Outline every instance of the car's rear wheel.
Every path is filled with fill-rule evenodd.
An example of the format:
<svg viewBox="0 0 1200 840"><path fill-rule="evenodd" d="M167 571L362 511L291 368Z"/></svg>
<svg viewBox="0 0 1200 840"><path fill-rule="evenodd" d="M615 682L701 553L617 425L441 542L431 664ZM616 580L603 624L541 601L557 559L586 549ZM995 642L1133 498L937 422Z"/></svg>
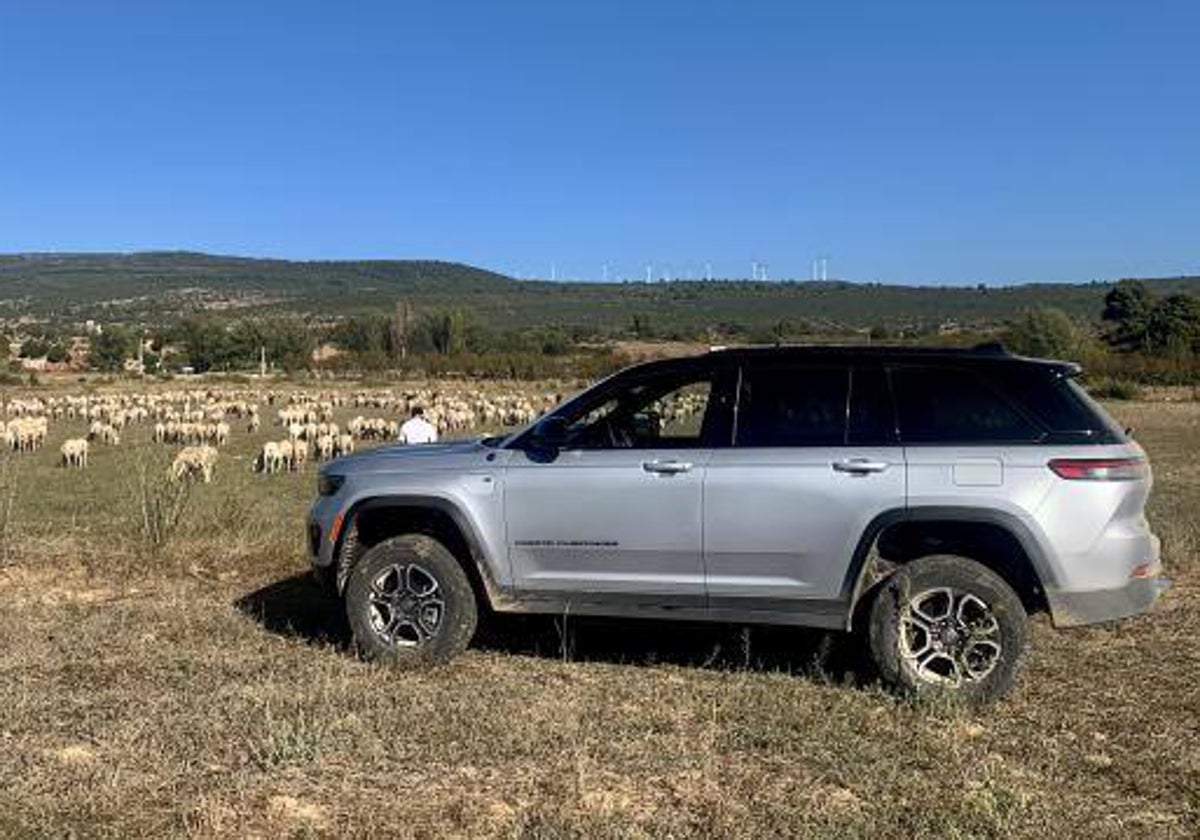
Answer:
<svg viewBox="0 0 1200 840"><path fill-rule="evenodd" d="M434 663L447 661L464 650L473 636L477 622L477 606L471 584L456 558L440 543L427 535L409 534L386 540L369 548L350 571L345 593L346 610L357 650L366 659L404 664Z"/></svg>
<svg viewBox="0 0 1200 840"><path fill-rule="evenodd" d="M933 690L951 691L973 702L989 702L1002 696L1013 687L1024 665L1029 637L1028 617L1018 596L1002 578L976 561L957 556L941 555L919 558L899 568L878 588L870 613L869 642L872 656L884 680L902 691L917 693Z"/></svg>

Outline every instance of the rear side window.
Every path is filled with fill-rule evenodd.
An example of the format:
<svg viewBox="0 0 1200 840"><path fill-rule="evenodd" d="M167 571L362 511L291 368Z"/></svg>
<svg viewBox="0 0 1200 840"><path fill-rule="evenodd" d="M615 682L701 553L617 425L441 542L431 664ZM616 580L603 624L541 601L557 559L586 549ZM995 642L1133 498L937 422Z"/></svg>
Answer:
<svg viewBox="0 0 1200 840"><path fill-rule="evenodd" d="M892 383L896 398L901 439L906 443L1033 443L1046 436L1041 428L977 374L968 370L931 367L905 367L892 370Z"/></svg>
<svg viewBox="0 0 1200 840"><path fill-rule="evenodd" d="M813 368L794 366L744 368L738 409L735 445L747 447L772 447L842 445L846 437L850 375L847 368Z"/></svg>
<svg viewBox="0 0 1200 840"><path fill-rule="evenodd" d="M996 372L996 380L1003 388L1005 394L1042 425L1064 441L1084 441L1094 443L1121 442L1126 438L1120 428L1073 380L1050 369L1024 367Z"/></svg>

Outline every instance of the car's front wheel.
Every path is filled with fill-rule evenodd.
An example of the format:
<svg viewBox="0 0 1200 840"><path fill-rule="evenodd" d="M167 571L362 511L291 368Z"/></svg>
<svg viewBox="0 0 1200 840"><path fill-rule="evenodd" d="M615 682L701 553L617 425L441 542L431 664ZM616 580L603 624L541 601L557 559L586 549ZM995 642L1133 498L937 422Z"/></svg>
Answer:
<svg viewBox="0 0 1200 840"><path fill-rule="evenodd" d="M408 534L383 541L369 548L351 570L345 590L346 610L357 650L366 659L404 664L434 663L447 661L464 650L473 636L478 618L474 592L464 571L452 553L432 537L420 534Z"/></svg>
<svg viewBox="0 0 1200 840"><path fill-rule="evenodd" d="M964 557L942 555L920 558L901 567L880 586L870 611L869 643L873 659L885 681L903 691L916 692L940 689L952 691L974 702L989 702L1002 696L1013 687L1024 664L1029 638L1028 618L1019 597L1003 579L982 564Z"/></svg>

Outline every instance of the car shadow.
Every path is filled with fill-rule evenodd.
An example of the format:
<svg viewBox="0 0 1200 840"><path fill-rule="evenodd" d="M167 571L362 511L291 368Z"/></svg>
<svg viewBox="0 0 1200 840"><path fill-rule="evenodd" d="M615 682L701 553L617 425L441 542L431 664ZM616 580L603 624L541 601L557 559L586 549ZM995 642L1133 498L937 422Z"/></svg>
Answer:
<svg viewBox="0 0 1200 840"><path fill-rule="evenodd" d="M874 678L858 636L796 627L582 616L489 614L481 624L471 647L481 651L577 662L600 662L638 666L665 664L703 669L793 673L860 688ZM310 574L301 574L273 582L238 599L234 606L271 632L308 643L333 646L348 652L351 648L351 632L340 602L320 587Z"/></svg>
<svg viewBox="0 0 1200 840"><path fill-rule="evenodd" d="M236 609L255 620L272 633L313 644L329 645L348 651L351 647L351 631L340 602L328 594L310 574L299 574L269 584L239 598L235 603Z"/></svg>

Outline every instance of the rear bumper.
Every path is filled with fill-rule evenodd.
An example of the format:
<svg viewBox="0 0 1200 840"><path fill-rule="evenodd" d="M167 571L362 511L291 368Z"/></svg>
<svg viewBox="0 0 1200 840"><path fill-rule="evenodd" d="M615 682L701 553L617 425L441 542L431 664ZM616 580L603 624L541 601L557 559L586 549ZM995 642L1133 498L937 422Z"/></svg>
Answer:
<svg viewBox="0 0 1200 840"><path fill-rule="evenodd" d="M1121 619L1146 612L1170 585L1170 581L1160 577L1148 577L1130 580L1125 586L1113 589L1068 592L1064 591L1047 591L1046 595L1055 626L1065 627L1092 624Z"/></svg>

